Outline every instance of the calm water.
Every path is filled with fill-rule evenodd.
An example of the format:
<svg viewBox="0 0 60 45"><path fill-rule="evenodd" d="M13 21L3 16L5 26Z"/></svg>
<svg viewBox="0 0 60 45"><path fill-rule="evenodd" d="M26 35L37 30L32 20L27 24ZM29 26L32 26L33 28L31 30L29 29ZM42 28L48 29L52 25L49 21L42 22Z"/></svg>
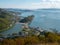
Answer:
<svg viewBox="0 0 60 45"><path fill-rule="evenodd" d="M40 27L44 29L50 29L48 28L58 29L56 30L60 31L60 10L36 10L32 12L24 12L20 15L25 17L31 15L34 15L35 16L33 20L30 25L32 27ZM17 32L21 31L21 24L16 24L13 28L7 31L0 33L6 35L6 34L19 33Z"/></svg>
<svg viewBox="0 0 60 45"><path fill-rule="evenodd" d="M34 15L35 17L32 22L30 26L35 27L40 27L44 29L50 29L48 28L57 29L59 32L60 30L60 11L58 10L36 10L38 11L31 12L27 12L22 14L22 16Z"/></svg>

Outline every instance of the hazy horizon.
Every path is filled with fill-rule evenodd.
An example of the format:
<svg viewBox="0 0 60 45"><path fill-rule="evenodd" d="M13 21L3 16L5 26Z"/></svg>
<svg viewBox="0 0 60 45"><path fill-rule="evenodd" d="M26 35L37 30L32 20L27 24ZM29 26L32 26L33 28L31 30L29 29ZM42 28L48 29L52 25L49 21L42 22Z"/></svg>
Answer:
<svg viewBox="0 0 60 45"><path fill-rule="evenodd" d="M0 8L12 8L25 9L38 9L51 8L56 8L60 9L60 5L59 7L60 3L60 0L0 0Z"/></svg>

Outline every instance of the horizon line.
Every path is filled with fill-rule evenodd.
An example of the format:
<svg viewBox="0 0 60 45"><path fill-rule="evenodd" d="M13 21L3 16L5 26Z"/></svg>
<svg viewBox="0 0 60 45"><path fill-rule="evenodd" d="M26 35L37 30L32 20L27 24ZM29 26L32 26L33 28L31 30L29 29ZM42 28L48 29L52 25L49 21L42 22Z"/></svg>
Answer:
<svg viewBox="0 0 60 45"><path fill-rule="evenodd" d="M29 8L4 8L6 7L2 8L3 9L27 9ZM60 9L60 8L36 8L39 9ZM30 10L34 10L35 9L28 9Z"/></svg>

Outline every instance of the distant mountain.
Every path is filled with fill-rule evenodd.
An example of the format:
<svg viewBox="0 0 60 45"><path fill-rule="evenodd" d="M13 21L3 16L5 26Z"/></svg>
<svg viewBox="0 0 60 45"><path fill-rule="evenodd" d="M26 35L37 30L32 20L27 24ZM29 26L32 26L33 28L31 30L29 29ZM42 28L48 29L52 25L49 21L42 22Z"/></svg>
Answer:
<svg viewBox="0 0 60 45"><path fill-rule="evenodd" d="M39 10L60 10L59 8L47 8L45 9L36 9Z"/></svg>
<svg viewBox="0 0 60 45"><path fill-rule="evenodd" d="M22 9L18 9L10 8L6 8L6 10L10 11L21 12L30 12L34 10Z"/></svg>

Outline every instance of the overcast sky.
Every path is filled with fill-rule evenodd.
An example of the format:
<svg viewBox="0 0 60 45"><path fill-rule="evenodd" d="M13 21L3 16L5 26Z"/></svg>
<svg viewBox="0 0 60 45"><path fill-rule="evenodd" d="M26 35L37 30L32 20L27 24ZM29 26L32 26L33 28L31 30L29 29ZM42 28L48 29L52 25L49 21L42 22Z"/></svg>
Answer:
<svg viewBox="0 0 60 45"><path fill-rule="evenodd" d="M0 0L0 8L14 8L27 9L34 9L47 8L60 8L60 0Z"/></svg>

